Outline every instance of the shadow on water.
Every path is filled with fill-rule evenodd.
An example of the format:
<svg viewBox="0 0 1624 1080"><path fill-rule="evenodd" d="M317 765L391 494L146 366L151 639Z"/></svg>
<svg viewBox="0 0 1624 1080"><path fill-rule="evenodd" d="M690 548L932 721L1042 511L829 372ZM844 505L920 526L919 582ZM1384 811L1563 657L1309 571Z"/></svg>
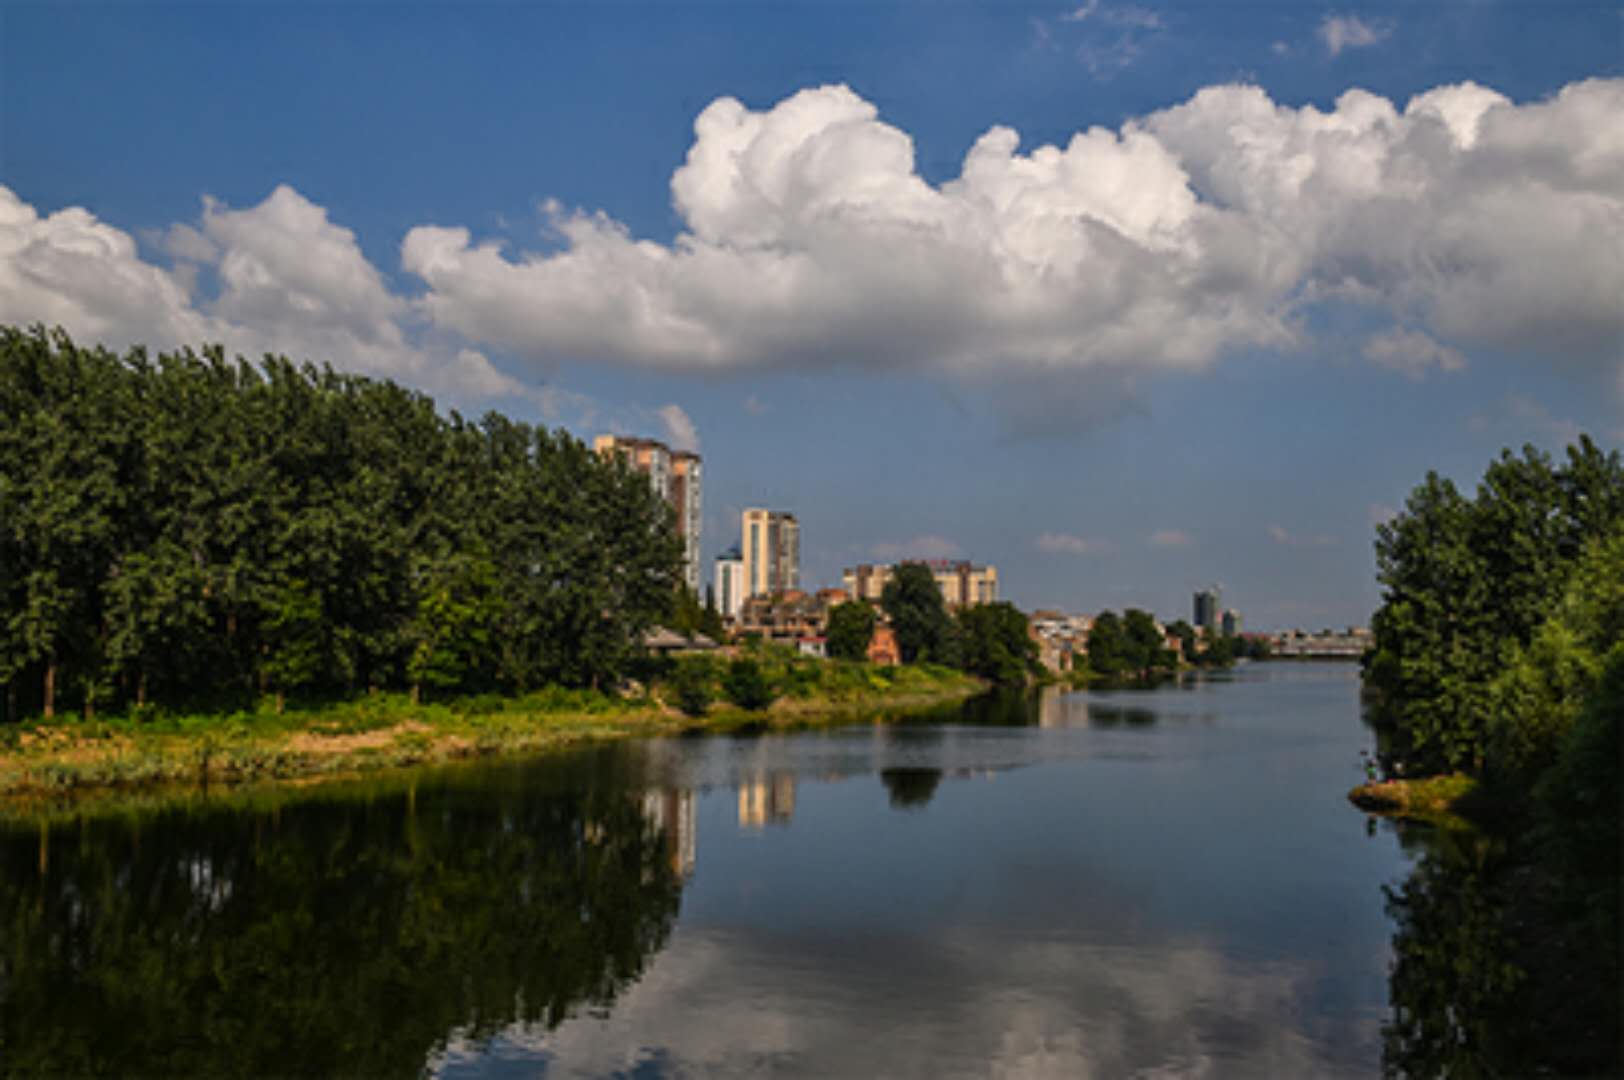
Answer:
<svg viewBox="0 0 1624 1080"><path fill-rule="evenodd" d="M429 1055L452 1033L477 1040L517 1021L555 1025L581 1006L607 1006L664 944L678 912L683 867L647 804L618 783L554 790L494 774L480 785L418 785L296 800L251 812L225 808L178 809L137 819L86 821L69 827L0 830L0 1017L0 1041L7 1075L418 1075Z"/></svg>

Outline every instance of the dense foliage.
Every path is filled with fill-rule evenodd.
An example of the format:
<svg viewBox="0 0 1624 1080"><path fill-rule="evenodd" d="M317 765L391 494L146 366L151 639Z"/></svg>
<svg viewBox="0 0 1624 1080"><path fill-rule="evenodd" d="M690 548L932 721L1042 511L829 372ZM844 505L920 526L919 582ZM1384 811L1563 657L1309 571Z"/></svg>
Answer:
<svg viewBox="0 0 1624 1080"><path fill-rule="evenodd" d="M1020 684L1038 670L1035 644L1029 634L1027 617L1006 601L963 608L958 612L955 621L959 645L959 663L963 670L1001 685Z"/></svg>
<svg viewBox="0 0 1624 1080"><path fill-rule="evenodd" d="M921 563L903 563L897 567L882 589L881 606L889 618L904 663L927 661L956 665L957 657L953 622L946 609L941 591L929 567Z"/></svg>
<svg viewBox="0 0 1624 1080"><path fill-rule="evenodd" d="M1583 437L1559 467L1531 448L1495 461L1472 499L1432 474L1412 493L1404 513L1380 531L1376 552L1385 593L1366 670L1384 768L1410 776L1460 770L1480 777L1496 813L1496 855L1429 863L1389 904L1401 931L1395 939L1394 1021L1386 1030L1386 1066L1391 1074L1511 1075L1540 1074L1617 1075L1620 1060L1621 770L1620 729L1624 722L1624 468L1617 453L1604 454Z"/></svg>
<svg viewBox="0 0 1624 1080"><path fill-rule="evenodd" d="M1482 773L1494 743L1525 756L1516 728L1537 724L1546 729L1533 742L1548 748L1570 720L1550 715L1543 705L1531 711L1507 696L1531 701L1543 694L1578 700L1589 678L1565 669L1502 677L1519 666L1567 665L1561 654L1581 645L1556 627L1542 636L1541 629L1560 609L1575 571L1586 552L1624 526L1624 468L1616 452L1605 454L1583 436L1560 467L1530 446L1520 458L1506 452L1486 472L1475 498L1467 498L1449 481L1430 473L1395 520L1379 527L1376 548L1383 603L1373 622L1374 648L1366 663L1366 682L1378 696L1385 765L1414 775L1459 770ZM1551 679L1565 682L1561 688L1535 685ZM1605 650L1606 641L1595 638L1589 648Z"/></svg>
<svg viewBox="0 0 1624 1080"><path fill-rule="evenodd" d="M828 654L831 658L858 661L866 659L876 620L876 615L872 606L866 602L857 601L837 604L830 610L825 635Z"/></svg>
<svg viewBox="0 0 1624 1080"><path fill-rule="evenodd" d="M1112 611L1102 611L1095 618L1088 635L1087 658L1089 672L1105 678L1147 678L1158 670L1177 668L1178 656L1168 648L1151 615L1141 609L1129 609L1120 615Z"/></svg>
<svg viewBox="0 0 1624 1080"><path fill-rule="evenodd" d="M437 412L432 400L399 386L268 356L257 368L214 349L157 356L78 347L63 334L0 328L0 678L8 716L106 705L135 706L398 687L522 689L548 683L597 686L622 674L644 630L671 608L681 554L666 509L644 479L566 436L490 414L477 424Z"/></svg>

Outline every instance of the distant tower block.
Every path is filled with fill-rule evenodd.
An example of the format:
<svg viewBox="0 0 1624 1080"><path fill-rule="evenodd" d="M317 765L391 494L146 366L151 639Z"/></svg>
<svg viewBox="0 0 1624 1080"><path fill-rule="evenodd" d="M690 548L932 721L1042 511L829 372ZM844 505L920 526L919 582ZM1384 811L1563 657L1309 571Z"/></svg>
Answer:
<svg viewBox="0 0 1624 1080"><path fill-rule="evenodd" d="M1216 632L1219 628L1221 601L1221 594L1217 585L1198 591L1194 595L1193 612L1195 625L1211 632Z"/></svg>
<svg viewBox="0 0 1624 1080"><path fill-rule="evenodd" d="M752 508L743 512L741 534L745 596L772 595L799 588L800 578L800 551L798 522L792 513Z"/></svg>

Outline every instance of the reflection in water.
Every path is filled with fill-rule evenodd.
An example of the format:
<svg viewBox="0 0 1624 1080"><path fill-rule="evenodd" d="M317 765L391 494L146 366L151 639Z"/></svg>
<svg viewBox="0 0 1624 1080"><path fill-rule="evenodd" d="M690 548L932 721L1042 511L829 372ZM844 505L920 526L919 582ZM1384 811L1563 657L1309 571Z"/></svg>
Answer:
<svg viewBox="0 0 1624 1080"><path fill-rule="evenodd" d="M695 814L695 799L692 791L668 789L647 791L642 798L642 812L647 821L661 834L664 841L672 874L679 879L686 880L693 872L697 854L697 828Z"/></svg>
<svg viewBox="0 0 1624 1080"><path fill-rule="evenodd" d="M372 790L251 810L182 810L141 819L90 822L54 832L0 830L0 1042L8 1075L413 1075L453 1030L479 1039L517 1021L553 1027L583 1004L606 1006L665 942L677 913L681 886L674 871L691 863L692 799L662 803L663 822L618 790L543 792L523 784Z"/></svg>
<svg viewBox="0 0 1624 1080"><path fill-rule="evenodd" d="M891 806L901 809L912 809L924 807L932 798L943 776L943 770L935 768L888 768L881 770L880 777L889 793Z"/></svg>
<svg viewBox="0 0 1624 1080"><path fill-rule="evenodd" d="M780 825L788 824L794 814L796 787L795 774L788 772L777 772L741 783L738 789L738 823L741 828L760 829L769 824Z"/></svg>
<svg viewBox="0 0 1624 1080"><path fill-rule="evenodd" d="M1476 834L1442 832L1423 839L1425 853L1407 880L1397 888L1386 888L1387 909L1396 924L1390 994L1393 1019L1383 1027L1383 1067L1390 1076L1506 1076L1504 1064L1515 1057L1510 1044L1518 993L1526 974L1512 962L1499 890L1492 888L1501 846Z"/></svg>
<svg viewBox="0 0 1624 1080"><path fill-rule="evenodd" d="M1609 950L1619 946L1563 908L1586 887L1541 858L1541 850L1518 850L1503 839L1470 831L1442 831L1405 827L1400 836L1406 847L1422 853L1411 874L1398 888L1385 888L1387 912L1395 922L1390 988L1391 1019L1383 1026L1383 1069L1389 1076L1455 1076L1617 1075L1619 1057L1618 986L1607 974Z"/></svg>

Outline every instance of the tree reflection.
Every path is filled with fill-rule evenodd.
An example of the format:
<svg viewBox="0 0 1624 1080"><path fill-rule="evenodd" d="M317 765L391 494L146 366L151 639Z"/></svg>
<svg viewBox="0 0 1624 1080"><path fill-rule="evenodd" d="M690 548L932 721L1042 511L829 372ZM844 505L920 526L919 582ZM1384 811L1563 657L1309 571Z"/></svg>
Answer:
<svg viewBox="0 0 1624 1080"><path fill-rule="evenodd" d="M667 940L682 891L667 840L623 788L544 793L509 784L494 791L452 787L299 803L259 812L177 811L136 822L94 822L45 836L37 830L0 832L0 1039L7 1074L232 1075L414 1075L452 1031L478 1040L517 1020L553 1026L581 1005L607 1005Z"/></svg>
<svg viewBox="0 0 1624 1080"><path fill-rule="evenodd" d="M1408 879L1398 888L1385 888L1387 912L1397 923L1390 988L1393 1017L1383 1028L1383 1067L1387 1076L1472 1077L1517 1074L1516 1010L1526 974L1514 963L1499 891L1493 887L1504 855L1496 843L1477 834L1437 832L1422 840L1424 853ZM1402 837L1408 847L1417 842L1416 833L1408 829Z"/></svg>
<svg viewBox="0 0 1624 1080"><path fill-rule="evenodd" d="M910 809L921 808L930 802L942 778L943 772L938 768L897 767L880 770L880 778L888 791L891 806L900 809Z"/></svg>

